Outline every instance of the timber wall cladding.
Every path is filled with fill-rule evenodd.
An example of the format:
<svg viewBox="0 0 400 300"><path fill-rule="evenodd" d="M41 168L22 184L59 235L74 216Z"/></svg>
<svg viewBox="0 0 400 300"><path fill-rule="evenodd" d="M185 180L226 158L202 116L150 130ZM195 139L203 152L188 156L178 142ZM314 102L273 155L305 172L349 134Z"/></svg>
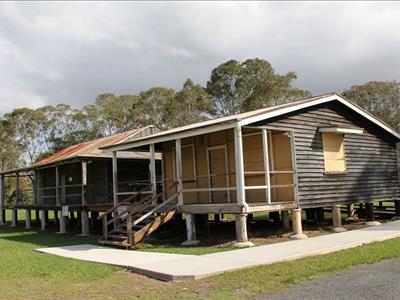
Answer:
<svg viewBox="0 0 400 300"><path fill-rule="evenodd" d="M278 128L291 128L295 134L296 161L298 170L299 194L299 200L302 207L310 207L328 203L338 203L379 200L399 200L399 187L395 139L377 126L337 102L320 105L278 118L272 119L267 122L261 122L256 125L269 125ZM318 131L318 126L347 125L357 126L364 129L363 135L345 134L344 143L347 173L342 175L329 175L324 173L324 164L321 135Z"/></svg>

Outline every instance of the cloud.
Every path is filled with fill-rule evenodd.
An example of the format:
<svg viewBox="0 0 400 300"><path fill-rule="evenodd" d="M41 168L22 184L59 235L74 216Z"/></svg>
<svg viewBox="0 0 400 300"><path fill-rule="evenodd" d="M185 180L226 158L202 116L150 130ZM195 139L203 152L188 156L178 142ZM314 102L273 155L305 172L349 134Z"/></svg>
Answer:
<svg viewBox="0 0 400 300"><path fill-rule="evenodd" d="M94 2L24 3L2 2L0 6L0 114L21 106L33 107L61 102L80 107L93 101L97 94L110 91L117 94L134 93L155 86L180 87L187 77L205 85L213 67L231 58L241 60L258 57L269 60L278 72L295 71L300 76L295 85L310 90L315 94L333 91L340 91L353 85L370 80L400 80L400 36L397 32L400 27L400 3L354 2L234 2L189 2L145 2Z"/></svg>

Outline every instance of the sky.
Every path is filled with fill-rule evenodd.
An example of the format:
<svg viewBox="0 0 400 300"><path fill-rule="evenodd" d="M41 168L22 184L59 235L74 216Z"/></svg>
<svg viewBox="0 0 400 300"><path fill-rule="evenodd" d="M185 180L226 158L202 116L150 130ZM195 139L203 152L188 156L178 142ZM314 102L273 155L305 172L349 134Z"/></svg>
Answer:
<svg viewBox="0 0 400 300"><path fill-rule="evenodd" d="M230 59L243 60L257 57L269 61L278 73L296 72L299 78L294 82L297 87L310 90L314 95L330 92L340 92L354 84L360 84L372 80L400 80L400 2L375 3L369 2L280 2L185 2L44 2L0 2L0 114L18 107L34 108L48 104L67 103L74 107L81 107L94 101L97 95L107 92L118 94L134 94L158 85L179 89L187 78L205 86L213 68Z"/></svg>

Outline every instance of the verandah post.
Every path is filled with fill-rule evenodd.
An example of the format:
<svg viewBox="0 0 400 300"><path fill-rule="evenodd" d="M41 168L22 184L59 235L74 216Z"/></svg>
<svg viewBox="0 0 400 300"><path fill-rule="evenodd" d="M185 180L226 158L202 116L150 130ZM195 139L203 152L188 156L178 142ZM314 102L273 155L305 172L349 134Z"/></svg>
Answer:
<svg viewBox="0 0 400 300"><path fill-rule="evenodd" d="M181 145L181 139L176 139L175 142L175 151L176 157L175 161L176 165L177 188L178 198L178 203L179 205L183 205L183 190L182 171L182 164Z"/></svg>
<svg viewBox="0 0 400 300"><path fill-rule="evenodd" d="M265 184L267 187L265 191L266 193L267 203L271 205L271 193L270 174L269 157L268 146L268 133L266 129L262 129L263 152L264 167L265 177Z"/></svg>
<svg viewBox="0 0 400 300"><path fill-rule="evenodd" d="M248 206L246 202L245 191L244 163L243 156L243 146L242 129L239 123L236 123L234 130L235 159L236 171L236 181L237 203L241 207L242 211L241 213L236 215L236 233L237 241L234 246L241 247L245 247L254 246L254 244L248 241L247 228L246 220L247 218L247 212Z"/></svg>
<svg viewBox="0 0 400 300"><path fill-rule="evenodd" d="M0 225L4 225L6 221L5 214L5 203L4 194L5 196L4 189L4 175L0 175Z"/></svg>
<svg viewBox="0 0 400 300"><path fill-rule="evenodd" d="M150 169L151 187L152 195L154 198L157 194L156 172L155 153L155 144L150 144ZM153 204L154 205L158 204L157 203L157 199L154 199Z"/></svg>
<svg viewBox="0 0 400 300"><path fill-rule="evenodd" d="M90 235L89 230L89 223L87 207L87 200L86 196L87 184L87 163L86 161L82 161L82 201L81 222L82 232L81 236L88 236Z"/></svg>

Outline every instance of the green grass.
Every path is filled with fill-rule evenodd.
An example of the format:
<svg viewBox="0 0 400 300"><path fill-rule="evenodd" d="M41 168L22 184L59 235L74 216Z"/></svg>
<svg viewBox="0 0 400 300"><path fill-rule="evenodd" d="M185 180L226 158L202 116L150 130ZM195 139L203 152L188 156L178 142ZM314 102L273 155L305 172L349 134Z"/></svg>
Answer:
<svg viewBox="0 0 400 300"><path fill-rule="evenodd" d="M334 272L347 269L358 264L378 262L383 259L400 257L400 238L371 244L330 254L306 258L289 262L280 263L231 272L193 282L175 283L165 283L127 272L115 267L64 258L35 252L35 248L42 247L96 242L96 237L85 238L68 235L59 236L52 232L28 231L18 228L11 228L7 226L0 226L0 290L2 299L52 299L56 298L69 299L110 299L114 298L125 299L233 299L249 297L270 292L275 292L301 282ZM170 251L176 253L176 248ZM197 249L192 251L202 251Z"/></svg>

